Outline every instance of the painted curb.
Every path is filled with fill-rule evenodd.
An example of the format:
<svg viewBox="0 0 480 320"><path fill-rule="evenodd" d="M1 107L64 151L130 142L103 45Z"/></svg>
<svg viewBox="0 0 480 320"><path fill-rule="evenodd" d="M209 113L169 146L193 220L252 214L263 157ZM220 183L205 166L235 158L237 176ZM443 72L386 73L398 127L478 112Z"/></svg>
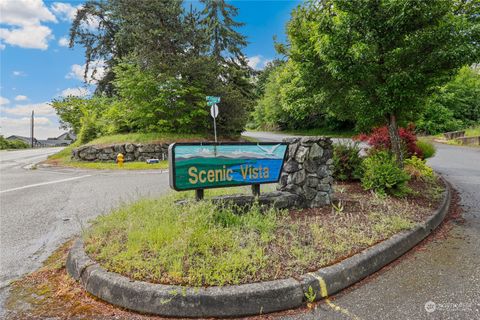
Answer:
<svg viewBox="0 0 480 320"><path fill-rule="evenodd" d="M334 265L320 269L313 273L304 275L298 279L291 278L257 283L217 287L198 288L169 285L155 284L132 280L126 277L105 270L87 256L83 247L83 241L79 239L74 244L68 255L66 267L69 274L76 280L80 282L89 293L114 305L143 313L179 317L227 317L255 315L296 308L306 303L304 293L311 287L322 295L317 295L317 300L337 292L357 282L382 268L408 251L432 232L443 220L450 206L451 196L450 185L443 179L446 188L441 205L429 219L412 230L399 233L384 241ZM326 288L320 288L319 278L324 280Z"/></svg>

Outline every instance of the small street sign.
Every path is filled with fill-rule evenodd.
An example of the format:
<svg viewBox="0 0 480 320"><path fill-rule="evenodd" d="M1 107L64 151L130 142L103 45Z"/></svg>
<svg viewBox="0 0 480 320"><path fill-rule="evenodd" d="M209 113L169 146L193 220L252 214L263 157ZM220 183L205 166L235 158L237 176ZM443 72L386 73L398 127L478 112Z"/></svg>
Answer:
<svg viewBox="0 0 480 320"><path fill-rule="evenodd" d="M214 105L215 104L220 103L220 97L214 96L206 96L207 105L210 106Z"/></svg>
<svg viewBox="0 0 480 320"><path fill-rule="evenodd" d="M210 113L212 117L212 118L216 118L218 116L219 110L217 105L215 104L213 105L212 105L210 109Z"/></svg>

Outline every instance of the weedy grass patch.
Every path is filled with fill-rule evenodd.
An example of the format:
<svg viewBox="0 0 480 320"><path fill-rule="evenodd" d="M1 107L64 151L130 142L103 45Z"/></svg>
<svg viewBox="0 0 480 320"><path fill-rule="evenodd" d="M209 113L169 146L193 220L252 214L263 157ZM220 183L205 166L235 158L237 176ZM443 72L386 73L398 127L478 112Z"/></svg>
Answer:
<svg viewBox="0 0 480 320"><path fill-rule="evenodd" d="M363 190L358 183L343 183L337 187L343 191L335 196L340 200L330 207L298 210L278 210L254 205L247 209L241 209L232 204L218 205L207 199L212 196L225 194L246 189L245 187L210 190L205 201L196 202L192 201L182 205L175 203L179 199L193 197L193 193L180 193L155 199L145 199L118 209L109 214L98 217L83 236L87 253L109 271L120 273L133 279L157 283L197 286L207 286L249 283L297 276L344 259L398 232L412 228L432 212L438 199L434 199L433 193L422 192L400 199L387 196L380 197ZM420 190L433 189L436 185L419 182L413 188Z"/></svg>

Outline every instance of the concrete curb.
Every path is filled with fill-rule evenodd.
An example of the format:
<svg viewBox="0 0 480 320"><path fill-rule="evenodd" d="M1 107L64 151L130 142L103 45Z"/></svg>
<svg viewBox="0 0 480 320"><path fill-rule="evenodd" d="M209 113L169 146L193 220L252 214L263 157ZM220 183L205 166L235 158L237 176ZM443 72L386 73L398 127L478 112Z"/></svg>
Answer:
<svg viewBox="0 0 480 320"><path fill-rule="evenodd" d="M334 265L320 269L313 273L307 274L297 279L290 278L265 282L230 286L200 288L155 284L133 280L115 273L108 272L86 255L83 246L83 241L79 239L74 244L68 255L66 268L68 273L83 285L88 292L99 298L112 304L142 313L180 317L227 317L256 315L299 307L305 303L304 293L311 287L317 292L323 293L317 295L317 300L346 288L382 268L408 251L433 231L443 220L448 210L451 199L450 185L444 180L446 189L442 203L435 213L425 222L412 230L399 233L384 241ZM322 289L319 279L325 281Z"/></svg>

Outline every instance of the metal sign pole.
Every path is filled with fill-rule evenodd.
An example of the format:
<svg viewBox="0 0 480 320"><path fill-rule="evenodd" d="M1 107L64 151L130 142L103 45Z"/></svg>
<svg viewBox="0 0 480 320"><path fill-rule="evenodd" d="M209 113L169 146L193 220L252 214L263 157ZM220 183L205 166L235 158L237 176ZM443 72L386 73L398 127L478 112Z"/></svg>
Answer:
<svg viewBox="0 0 480 320"><path fill-rule="evenodd" d="M214 131L215 141L217 144L218 140L217 142L217 137L216 122L216 117L213 118L214 124Z"/></svg>

